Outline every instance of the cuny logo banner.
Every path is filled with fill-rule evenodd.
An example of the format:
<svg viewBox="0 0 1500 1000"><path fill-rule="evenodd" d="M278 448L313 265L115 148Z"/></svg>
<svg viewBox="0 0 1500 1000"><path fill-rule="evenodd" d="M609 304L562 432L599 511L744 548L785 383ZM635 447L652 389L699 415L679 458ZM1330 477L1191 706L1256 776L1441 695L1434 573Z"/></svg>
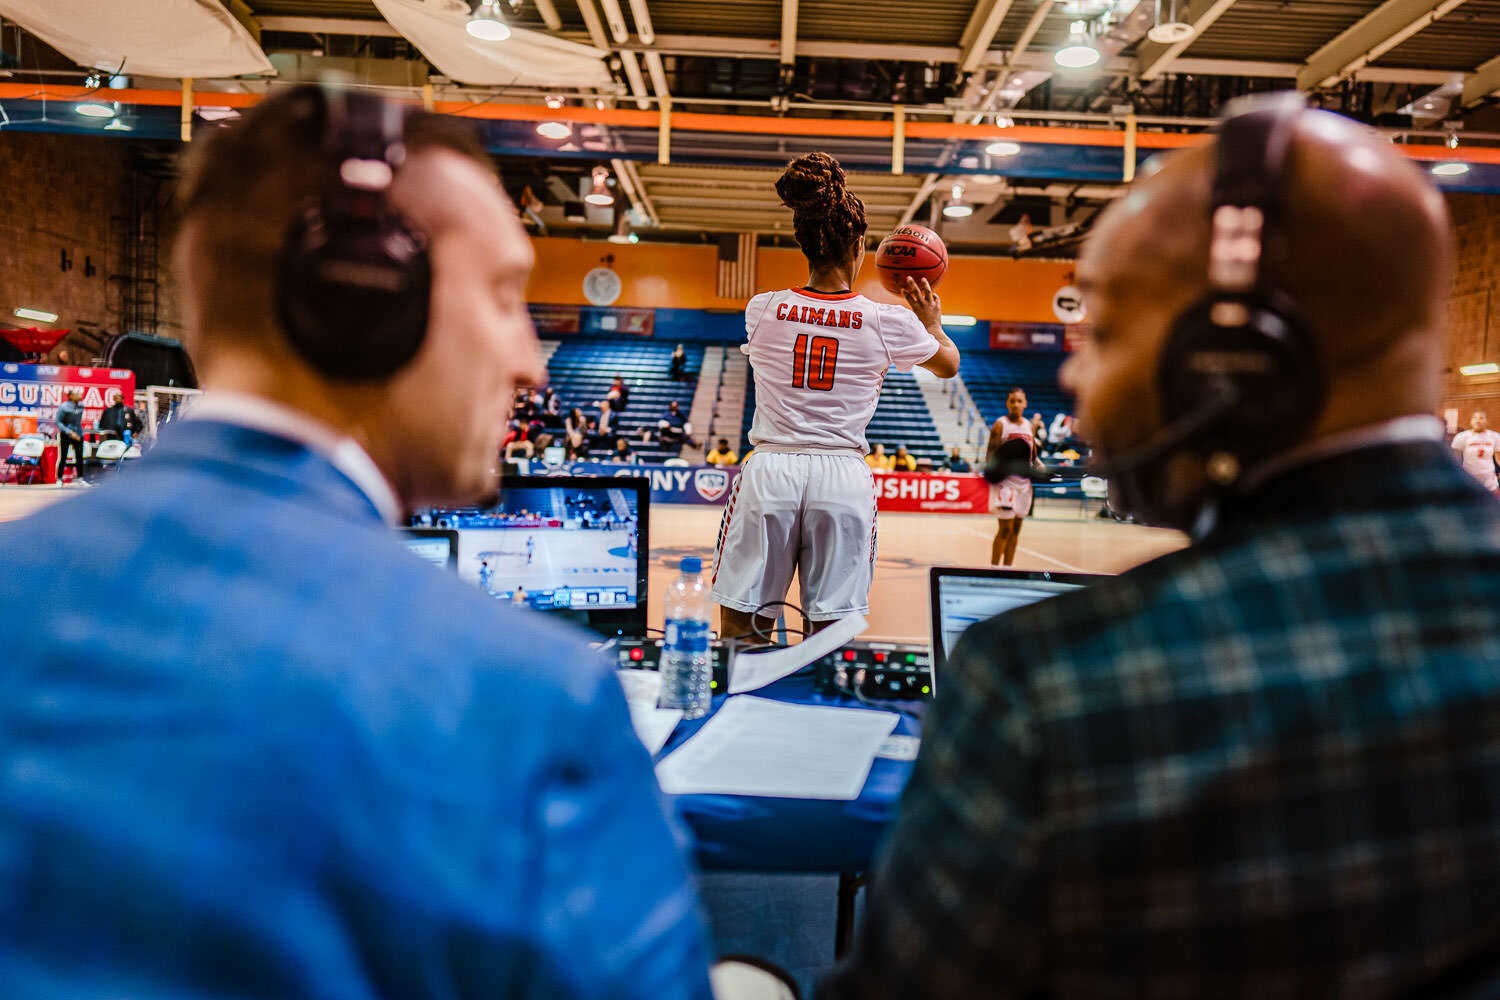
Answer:
<svg viewBox="0 0 1500 1000"><path fill-rule="evenodd" d="M119 391L128 405L134 401L135 373L129 370L81 367L16 364L0 364L0 437L16 437L26 433L56 434L55 412L69 390L78 390L84 411L84 428L87 433L93 430L104 410L109 406L115 391Z"/></svg>
<svg viewBox="0 0 1500 1000"><path fill-rule="evenodd" d="M635 477L649 479L651 502L656 503L724 505L740 467L674 467L642 464L628 465L582 462L551 466L533 460L527 470L532 475L571 476Z"/></svg>

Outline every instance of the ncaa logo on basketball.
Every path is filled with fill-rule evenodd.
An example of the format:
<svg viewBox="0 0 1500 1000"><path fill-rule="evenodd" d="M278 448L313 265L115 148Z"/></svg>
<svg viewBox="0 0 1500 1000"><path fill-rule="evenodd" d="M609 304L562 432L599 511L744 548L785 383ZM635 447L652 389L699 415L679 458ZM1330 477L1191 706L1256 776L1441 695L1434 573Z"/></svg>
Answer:
<svg viewBox="0 0 1500 1000"><path fill-rule="evenodd" d="M712 502L724 495L729 485L729 474L719 469L701 469L696 471L694 478L694 486L701 497L707 501Z"/></svg>

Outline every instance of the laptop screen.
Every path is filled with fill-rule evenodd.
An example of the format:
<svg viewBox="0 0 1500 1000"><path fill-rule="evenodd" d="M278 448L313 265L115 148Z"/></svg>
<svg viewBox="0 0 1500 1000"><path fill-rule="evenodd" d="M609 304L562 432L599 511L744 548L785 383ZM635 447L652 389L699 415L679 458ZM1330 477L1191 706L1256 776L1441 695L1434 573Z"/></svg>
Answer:
<svg viewBox="0 0 1500 1000"><path fill-rule="evenodd" d="M456 531L408 527L402 529L402 539L407 549L417 556L442 568L457 571L457 549L458 535Z"/></svg>
<svg viewBox="0 0 1500 1000"><path fill-rule="evenodd" d="M941 670L963 634L970 626L1016 608L1083 587L1098 579L1097 575L997 569L962 569L935 567L930 570L930 590L932 633L932 655L934 672Z"/></svg>
<svg viewBox="0 0 1500 1000"><path fill-rule="evenodd" d="M643 478L521 476L504 479L498 502L480 507L423 509L415 514L413 526L451 530L457 535L457 567L459 575L499 601L567 618L605 635L644 635L647 607L649 495Z"/></svg>

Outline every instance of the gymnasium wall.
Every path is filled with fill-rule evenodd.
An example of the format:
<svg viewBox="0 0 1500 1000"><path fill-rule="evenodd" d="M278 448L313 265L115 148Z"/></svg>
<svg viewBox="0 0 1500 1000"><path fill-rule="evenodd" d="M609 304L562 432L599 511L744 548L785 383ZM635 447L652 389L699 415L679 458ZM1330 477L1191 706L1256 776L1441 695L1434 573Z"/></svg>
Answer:
<svg viewBox="0 0 1500 1000"><path fill-rule="evenodd" d="M11 314L21 305L58 313L58 325L73 331L86 324L108 331L118 330L120 294L109 275L121 272L127 209L128 143L90 137L27 132L0 132L0 178L4 186L4 211L0 213L0 315L8 324L29 325ZM70 257L71 269L61 267L64 252ZM94 274L86 273L91 262Z"/></svg>
<svg viewBox="0 0 1500 1000"><path fill-rule="evenodd" d="M1443 408L1459 409L1459 427L1466 427L1474 409L1487 409L1493 426L1500 422L1500 376L1464 377L1458 373L1459 366L1489 361L1500 362L1500 197L1472 194L1451 194L1446 196L1457 235L1457 258L1449 305L1449 341L1445 367L1451 369L1445 379Z"/></svg>
<svg viewBox="0 0 1500 1000"><path fill-rule="evenodd" d="M612 244L563 238L539 238L532 241L538 259L526 296L531 303L558 305L587 305L582 286L584 274L595 267L612 266L622 281L622 293L613 306L659 309L678 313L657 312L657 338L716 340L739 340L744 333L739 317L745 302L716 295L717 247L713 245ZM983 320L1057 323L1050 304L1055 290L1073 281L1071 262L1017 261L1006 258L954 257L938 289L945 313L971 315ZM761 291L798 286L807 283L807 261L796 249L757 249L756 289ZM878 301L899 301L877 283L872 258L868 255L856 289ZM988 347L987 328L974 328L972 347ZM704 335L692 335L699 325Z"/></svg>

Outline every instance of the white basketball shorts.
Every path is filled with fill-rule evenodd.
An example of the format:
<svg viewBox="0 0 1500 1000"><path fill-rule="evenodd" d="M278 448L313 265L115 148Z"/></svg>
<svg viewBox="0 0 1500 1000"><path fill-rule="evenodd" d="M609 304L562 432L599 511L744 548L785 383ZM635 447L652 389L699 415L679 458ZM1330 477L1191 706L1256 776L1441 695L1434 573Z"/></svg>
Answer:
<svg viewBox="0 0 1500 1000"><path fill-rule="evenodd" d="M715 552L712 595L717 604L752 614L769 602L785 600L795 570L801 582L801 605L810 620L819 622L867 612L876 554L876 518L873 473L862 458L851 455L793 454L758 451L745 463L726 504ZM763 615L775 618L784 608L768 608Z"/></svg>
<svg viewBox="0 0 1500 1000"><path fill-rule="evenodd" d="M1032 505L1033 485L1029 479L1017 476L1008 476L1000 483L991 486L991 509L1000 519L1023 518L1027 516Z"/></svg>

